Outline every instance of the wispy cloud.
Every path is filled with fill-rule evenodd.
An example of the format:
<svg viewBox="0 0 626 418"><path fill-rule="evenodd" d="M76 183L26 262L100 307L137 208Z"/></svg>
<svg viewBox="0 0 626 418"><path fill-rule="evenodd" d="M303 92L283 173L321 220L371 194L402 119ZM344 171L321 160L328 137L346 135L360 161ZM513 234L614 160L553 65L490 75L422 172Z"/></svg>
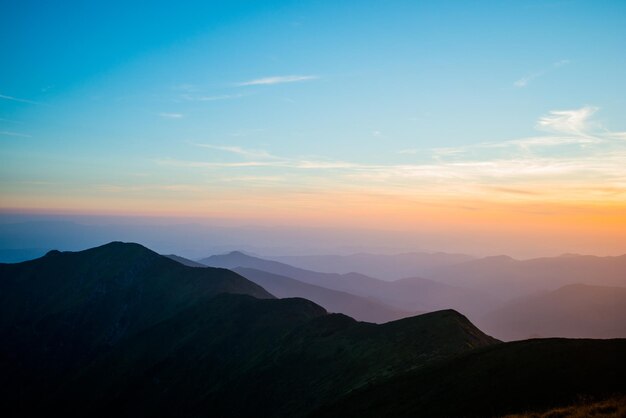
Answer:
<svg viewBox="0 0 626 418"><path fill-rule="evenodd" d="M219 162L193 161L167 158L165 159L156 159L155 162L161 165L166 165L193 168L280 168L294 169L315 170L340 169L357 168L361 167L366 168L384 167L375 165L360 166L359 164L341 161L300 159L282 159L262 161Z"/></svg>
<svg viewBox="0 0 626 418"><path fill-rule="evenodd" d="M2 94L0 94L0 99L8 100L23 103L39 105L44 105L44 103L39 102L26 99L20 98L15 97Z"/></svg>
<svg viewBox="0 0 626 418"><path fill-rule="evenodd" d="M16 132L8 131L0 131L0 135L16 137L31 138L32 136L30 135Z"/></svg>
<svg viewBox="0 0 626 418"><path fill-rule="evenodd" d="M569 110L559 110L551 111L548 115L541 117L537 123L537 127L541 129L556 132L570 134L582 135L590 128L590 117L599 109L595 107L587 106L579 109Z"/></svg>
<svg viewBox="0 0 626 418"><path fill-rule="evenodd" d="M225 146L209 144L201 143L189 142L194 146L227 152L236 154L242 156L252 158L260 158L275 159L280 158L271 154L264 150L249 149L238 146Z"/></svg>
<svg viewBox="0 0 626 418"><path fill-rule="evenodd" d="M518 88L523 88L529 85L533 81L538 78L541 77L554 70L569 64L571 62L568 60L561 60L554 63L549 67L540 71L528 74L515 81L513 85Z"/></svg>
<svg viewBox="0 0 626 418"><path fill-rule="evenodd" d="M164 113L159 113L159 116L163 118L170 119L180 119L184 117L184 115L180 113L170 113L162 112Z"/></svg>
<svg viewBox="0 0 626 418"><path fill-rule="evenodd" d="M580 202L583 195L590 201L599 197L603 199L623 199L626 194L626 134L622 132L611 132L593 122L591 118L598 108L584 107L579 109L552 111L538 120L537 127L552 132L546 135L498 142L481 143L460 147L404 150L404 154L415 155L419 162L398 164L364 163L309 156L289 157L276 156L262 150L252 150L237 146L198 144L193 145L235 154L244 161L160 159L153 161L161 166L205 170L218 178L237 178L242 181L279 175L285 184L305 184L309 187L358 190L402 196L443 196L451 198L462 196L524 200L560 199L564 201ZM569 147L554 151L559 146Z"/></svg>
<svg viewBox="0 0 626 418"><path fill-rule="evenodd" d="M101 184L96 186L99 191L109 193L126 193L149 192L165 192L188 193L197 193L206 190L206 188L199 185L191 184L155 184L133 185L102 184Z"/></svg>
<svg viewBox="0 0 626 418"><path fill-rule="evenodd" d="M180 98L187 101L204 102L227 100L244 97L244 94L235 94L213 95L198 95L184 94L180 96Z"/></svg>
<svg viewBox="0 0 626 418"><path fill-rule="evenodd" d="M319 79L319 76L311 75L289 75L285 76L278 76L266 77L242 82L236 84L239 86L269 85L299 82L312 80Z"/></svg>
<svg viewBox="0 0 626 418"><path fill-rule="evenodd" d="M600 130L599 125L590 118L599 108L588 106L577 109L567 110L557 110L551 111L537 120L535 127L549 133L545 135L493 142L485 142L455 147L442 147L432 149L434 156L438 158L457 157L465 157L473 152L484 153L485 150L499 151L509 151L514 154L521 150L528 151L535 149L555 147L576 144L583 146L605 142L614 139L619 139L623 133ZM423 154L425 150L413 149L398 150L399 154Z"/></svg>

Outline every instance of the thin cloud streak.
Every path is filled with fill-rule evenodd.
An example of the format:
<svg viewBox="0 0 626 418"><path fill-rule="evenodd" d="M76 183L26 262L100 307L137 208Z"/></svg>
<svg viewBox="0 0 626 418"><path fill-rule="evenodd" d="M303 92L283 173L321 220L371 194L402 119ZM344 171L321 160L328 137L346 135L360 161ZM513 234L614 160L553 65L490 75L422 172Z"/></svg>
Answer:
<svg viewBox="0 0 626 418"><path fill-rule="evenodd" d="M159 113L159 116L166 119L180 119L184 117L184 115L180 113Z"/></svg>
<svg viewBox="0 0 626 418"><path fill-rule="evenodd" d="M190 142L190 144L198 147L216 150L232 153L246 157L255 158L279 159L279 157L273 155L264 150L257 150L249 149L237 146L224 146L201 143Z"/></svg>
<svg viewBox="0 0 626 418"><path fill-rule="evenodd" d="M0 135L16 137L31 138L32 136L30 135L16 132L8 131L0 131Z"/></svg>
<svg viewBox="0 0 626 418"><path fill-rule="evenodd" d="M46 105L43 103L26 99L19 98L2 94L0 94L0 99L3 99L17 102L30 104L39 105Z"/></svg>
<svg viewBox="0 0 626 418"><path fill-rule="evenodd" d="M184 94L180 96L180 98L187 101L202 102L209 102L214 101L229 100L239 98L246 96L247 95L241 94L226 95L206 96L196 96L188 94Z"/></svg>
<svg viewBox="0 0 626 418"><path fill-rule="evenodd" d="M278 76L266 77L243 82L237 83L238 86L270 85L299 82L312 80L319 79L319 76L309 75L290 75L286 76Z"/></svg>
<svg viewBox="0 0 626 418"><path fill-rule="evenodd" d="M157 164L163 166L210 170L210 175L221 175L230 171L252 178L256 177L275 176L278 169L285 183L315 185L341 190L347 189L416 196L449 196L461 195L474 198L493 196L504 199L581 201L582 196L618 201L626 192L626 134L622 132L611 132L604 129L594 131L591 116L598 110L589 106L579 109L551 112L539 119L538 125L556 134L489 143L481 143L462 147L425 150L403 150L406 155L421 154L420 159L430 157L433 161L407 164L369 164L330 159L305 157L279 157L262 150L250 150L242 147L192 143L192 145L235 154L246 160L236 162L165 159L152 160ZM584 152L554 152L554 146L584 147ZM611 192L599 191L598 184Z"/></svg>
<svg viewBox="0 0 626 418"><path fill-rule="evenodd" d="M513 85L518 88L523 88L529 85L533 81L538 78L543 76L552 71L556 69L564 66L570 64L570 60L561 60L552 64L552 66L546 69L533 73L527 75L515 81Z"/></svg>

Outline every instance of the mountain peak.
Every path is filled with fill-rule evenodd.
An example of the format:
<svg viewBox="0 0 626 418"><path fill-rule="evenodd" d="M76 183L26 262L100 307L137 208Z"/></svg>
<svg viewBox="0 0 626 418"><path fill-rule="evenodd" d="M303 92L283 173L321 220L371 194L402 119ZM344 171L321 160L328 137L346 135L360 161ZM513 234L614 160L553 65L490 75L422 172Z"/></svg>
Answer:
<svg viewBox="0 0 626 418"><path fill-rule="evenodd" d="M245 257L250 257L249 255L239 250L234 250L224 255L232 256Z"/></svg>

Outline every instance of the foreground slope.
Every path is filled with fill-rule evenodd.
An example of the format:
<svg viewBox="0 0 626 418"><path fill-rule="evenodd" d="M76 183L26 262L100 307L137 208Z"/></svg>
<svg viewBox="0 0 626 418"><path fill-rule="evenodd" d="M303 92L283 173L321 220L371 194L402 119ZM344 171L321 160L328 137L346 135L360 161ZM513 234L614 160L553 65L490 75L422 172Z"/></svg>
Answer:
<svg viewBox="0 0 626 418"><path fill-rule="evenodd" d="M128 414L150 415L160 413L188 416L303 416L349 392L423 366L429 362L444 359L475 348L497 343L474 327L466 318L454 311L441 311L379 325L355 321L342 314L326 314L322 308L304 299L261 300L239 295L220 295L208 304L198 304L177 316L163 322L104 356L77 375L55 394L54 398L86 399L91 408L109 407L113 413L119 405Z"/></svg>
<svg viewBox="0 0 626 418"><path fill-rule="evenodd" d="M455 358L433 363L426 367L352 393L331 405L321 408L314 415L318 417L343 417L347 416L376 417L383 416L406 417L424 416L431 417L488 417L534 410L570 404L582 398L601 398L626 393L626 340L590 340L540 339L500 344L466 353Z"/></svg>
<svg viewBox="0 0 626 418"><path fill-rule="evenodd" d="M342 313L358 320L377 323L383 323L418 314L415 312L411 313L390 307L375 300L332 289L301 282L291 278L249 268L235 268L234 271L253 282L258 284L279 298L296 297L302 297L312 301L322 306L330 312Z"/></svg>
<svg viewBox="0 0 626 418"><path fill-rule="evenodd" d="M554 291L545 292L513 300L482 318L479 322L481 328L493 335L506 340L524 339L534 337L602 338L626 338L626 288L583 285L584 284L567 285Z"/></svg>

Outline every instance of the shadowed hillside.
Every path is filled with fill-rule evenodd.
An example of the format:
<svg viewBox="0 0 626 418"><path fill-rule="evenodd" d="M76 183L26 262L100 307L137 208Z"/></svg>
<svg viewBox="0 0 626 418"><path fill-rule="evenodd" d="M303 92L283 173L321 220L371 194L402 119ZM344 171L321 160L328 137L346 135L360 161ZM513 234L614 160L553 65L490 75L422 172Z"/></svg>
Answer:
<svg viewBox="0 0 626 418"><path fill-rule="evenodd" d="M446 358L471 349L497 343L477 329L461 315L453 311L442 311L379 325L359 322L340 314L327 315L318 305L302 299L260 300L244 296L223 295L206 304L199 304L175 317L163 322L97 361L67 386L72 389L56 393L54 397L76 397L89 400L95 405L115 406L121 403L126 413L149 414L154 412L201 416L209 412L218 416L304 416L310 411L351 391L422 366L428 362Z"/></svg>

